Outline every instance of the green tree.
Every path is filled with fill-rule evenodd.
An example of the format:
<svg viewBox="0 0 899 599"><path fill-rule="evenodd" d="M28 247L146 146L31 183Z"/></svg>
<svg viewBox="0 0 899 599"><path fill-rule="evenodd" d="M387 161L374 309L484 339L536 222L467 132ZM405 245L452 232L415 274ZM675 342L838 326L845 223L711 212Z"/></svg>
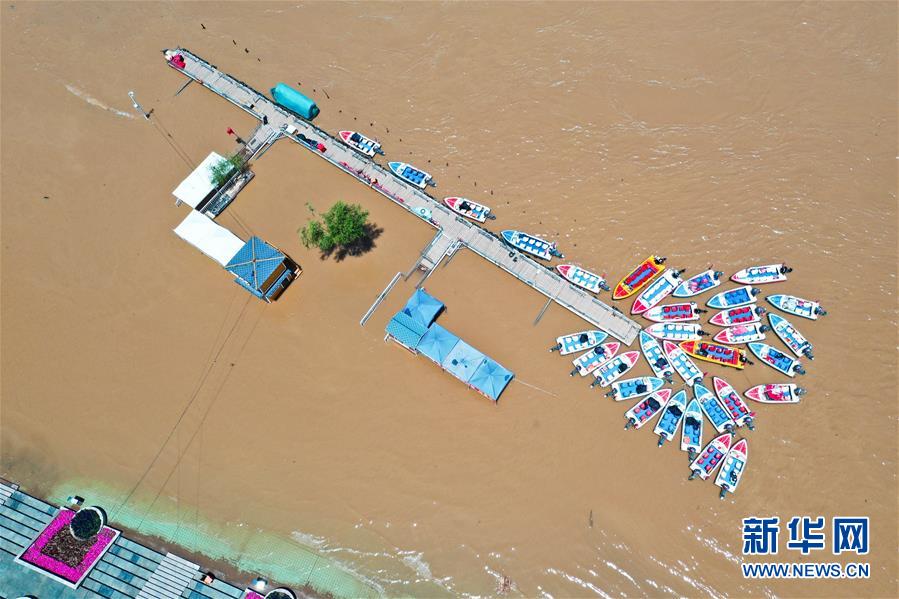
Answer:
<svg viewBox="0 0 899 599"><path fill-rule="evenodd" d="M210 167L211 177L213 185L218 188L225 184L234 173L236 171L241 171L245 168L246 162L245 158L240 153L236 153L228 158L220 161L216 164Z"/></svg>
<svg viewBox="0 0 899 599"><path fill-rule="evenodd" d="M334 247L333 242L327 235L323 225L318 220L312 220L301 231L301 239L304 246L308 248L312 246L317 247L323 251L331 251Z"/></svg>
<svg viewBox="0 0 899 599"><path fill-rule="evenodd" d="M315 246L323 252L328 253L338 247L347 248L367 236L367 226L368 212L363 210L361 206L354 204L349 204L339 201L332 206L323 216L323 223L318 220L312 220L301 230L300 234L303 245L307 247Z"/></svg>

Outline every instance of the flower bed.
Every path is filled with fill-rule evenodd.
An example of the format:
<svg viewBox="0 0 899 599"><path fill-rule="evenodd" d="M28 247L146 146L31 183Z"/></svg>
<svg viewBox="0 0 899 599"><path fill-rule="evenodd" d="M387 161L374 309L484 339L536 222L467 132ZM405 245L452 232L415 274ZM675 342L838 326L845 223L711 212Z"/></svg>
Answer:
<svg viewBox="0 0 899 599"><path fill-rule="evenodd" d="M86 541L81 541L73 537L68 526L76 512L62 507L56 516L30 545L15 560L39 571L75 589L106 551L119 534L117 530L104 526L97 535Z"/></svg>

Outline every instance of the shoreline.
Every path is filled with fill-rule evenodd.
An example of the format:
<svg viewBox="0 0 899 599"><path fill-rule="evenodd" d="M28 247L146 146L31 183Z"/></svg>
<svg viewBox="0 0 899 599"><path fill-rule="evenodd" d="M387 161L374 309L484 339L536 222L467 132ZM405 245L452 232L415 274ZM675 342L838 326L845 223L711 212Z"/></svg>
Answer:
<svg viewBox="0 0 899 599"><path fill-rule="evenodd" d="M259 576L267 581L269 589L286 586L296 593L298 597L310 599L336 599L344 595L311 583L308 578L305 583L295 580L290 580L274 577L273 573L258 569L254 571L242 568L227 557L216 557L178 542L167 540L158 535L142 532L134 527L115 519L110 518L109 525L120 531L124 537L161 554L171 553L199 565L202 573L211 572L216 579L241 589L250 588L253 580ZM29 485L12 481L5 472L0 481L16 486L16 490L31 497L54 507L65 507L66 501L59 496L60 489L49 491L42 485ZM328 558L315 554L317 560L321 560L327 568L334 567L357 580L359 584L367 586L367 583ZM84 505L97 505L103 509L104 505L86 495ZM80 486L76 492L68 491L78 495L86 493ZM372 588L376 596L382 596L382 592ZM314 553L311 548L303 547L303 551Z"/></svg>

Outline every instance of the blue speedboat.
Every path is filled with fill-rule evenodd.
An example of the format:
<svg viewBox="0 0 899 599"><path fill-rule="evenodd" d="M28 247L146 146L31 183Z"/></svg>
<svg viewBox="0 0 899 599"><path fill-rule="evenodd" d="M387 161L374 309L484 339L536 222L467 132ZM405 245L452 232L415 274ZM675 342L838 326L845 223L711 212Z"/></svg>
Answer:
<svg viewBox="0 0 899 599"><path fill-rule="evenodd" d="M826 311L822 309L819 303L790 295L783 295L779 294L766 297L767 301L779 309L785 312L813 320L816 320L820 316L826 315Z"/></svg>
<svg viewBox="0 0 899 599"><path fill-rule="evenodd" d="M530 254L542 259L549 260L554 256L564 259L564 256L556 249L555 244L525 233L513 230L503 230L502 235L503 239L509 244L519 250Z"/></svg>
<svg viewBox="0 0 899 599"><path fill-rule="evenodd" d="M559 351L561 355L566 355L594 347L600 344L607 337L607 333L597 330L589 330L565 335L556 338L556 345L550 348L549 352Z"/></svg>
<svg viewBox="0 0 899 599"><path fill-rule="evenodd" d="M662 342L664 350L669 362L674 368L677 373L684 381L687 385L691 386L702 381L705 375L695 364L679 346L672 342L667 340Z"/></svg>
<svg viewBox="0 0 899 599"><path fill-rule="evenodd" d="M731 432L735 426L735 422L733 421L728 413L719 402L718 398L706 387L701 384L697 384L693 387L695 399L699 403L703 413L707 416L715 429L719 434L726 431Z"/></svg>
<svg viewBox="0 0 899 599"><path fill-rule="evenodd" d="M686 409L682 429L681 442L680 446L682 451L688 452L689 459L691 463L702 446L703 416L698 400L692 399Z"/></svg>
<svg viewBox="0 0 899 599"><path fill-rule="evenodd" d="M611 397L617 401L621 401L635 398L650 394L658 390L664 385L665 381L657 377L642 376L612 383L612 389L605 395Z"/></svg>
<svg viewBox="0 0 899 599"><path fill-rule="evenodd" d="M671 383L675 372L662 350L657 340L644 331L640 331L639 336L640 346L645 358L656 376L662 378Z"/></svg>
<svg viewBox="0 0 899 599"><path fill-rule="evenodd" d="M797 374L804 375L805 372L800 362L790 357L771 346L763 343L749 343L749 348L763 363L788 376L793 377Z"/></svg>
<svg viewBox="0 0 899 599"><path fill-rule="evenodd" d="M707 306L717 309L723 309L744 306L756 302L756 296L759 292L759 290L748 285L719 293L708 300Z"/></svg>
<svg viewBox="0 0 899 599"><path fill-rule="evenodd" d="M661 447L665 441L671 441L674 437L686 409L686 391L680 390L670 399L663 412L654 430L655 434L659 435L658 447Z"/></svg>
<svg viewBox="0 0 899 599"><path fill-rule="evenodd" d="M774 331L780 338L797 357L805 356L810 359L814 359L812 351L812 344L800 333L795 328L787 319L769 312L768 317Z"/></svg>
<svg viewBox="0 0 899 599"><path fill-rule="evenodd" d="M430 174L405 163L399 162L389 162L389 167L398 177L411 184L423 190L428 185L437 186Z"/></svg>

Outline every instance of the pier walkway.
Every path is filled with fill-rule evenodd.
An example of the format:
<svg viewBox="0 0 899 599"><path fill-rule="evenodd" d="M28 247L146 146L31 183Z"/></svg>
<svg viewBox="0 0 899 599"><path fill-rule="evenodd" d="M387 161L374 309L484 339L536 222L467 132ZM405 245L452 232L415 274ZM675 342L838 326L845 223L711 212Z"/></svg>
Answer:
<svg viewBox="0 0 899 599"><path fill-rule="evenodd" d="M462 246L466 247L583 319L629 345L633 342L641 327L623 314L562 278L554 271L509 246L496 235L456 214L419 189L401 180L385 167L359 154L311 123L285 110L248 85L220 71L214 66L181 47L172 51L182 55L186 66L182 69L169 65L263 122L246 144L251 155L258 156L280 137L288 137L360 180L438 229L438 235L422 257L421 267L432 270L443 258ZM318 150L318 144L323 144L324 151Z"/></svg>

